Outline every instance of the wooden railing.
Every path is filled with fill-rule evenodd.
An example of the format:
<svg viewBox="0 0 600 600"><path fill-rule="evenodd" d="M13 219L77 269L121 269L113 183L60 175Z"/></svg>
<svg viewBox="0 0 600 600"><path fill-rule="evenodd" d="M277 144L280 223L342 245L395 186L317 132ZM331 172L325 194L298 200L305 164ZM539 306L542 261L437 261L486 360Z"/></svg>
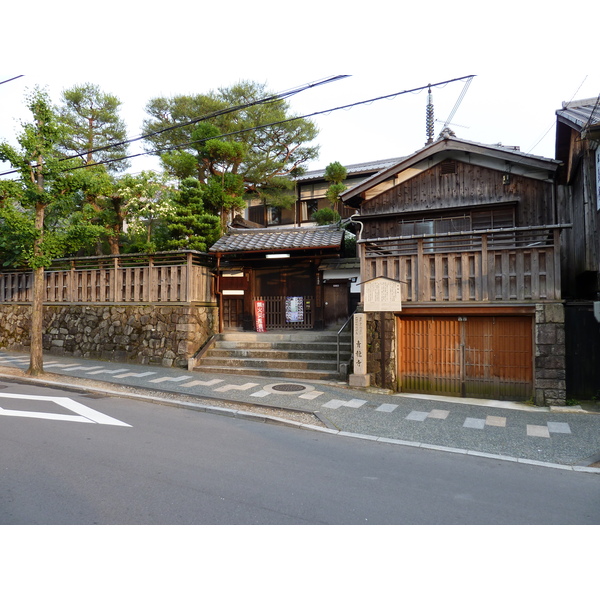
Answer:
<svg viewBox="0 0 600 600"><path fill-rule="evenodd" d="M49 303L85 303L212 302L213 298L209 256L199 252L188 251L184 252L162 252L151 255L136 254L74 258L54 261L45 272L46 295L44 300ZM13 270L0 272L0 302L31 302L32 271Z"/></svg>
<svg viewBox="0 0 600 600"><path fill-rule="evenodd" d="M402 297L403 302L538 301L560 299L560 231L565 225L501 229L362 240L361 269L363 281L382 276L404 282Z"/></svg>

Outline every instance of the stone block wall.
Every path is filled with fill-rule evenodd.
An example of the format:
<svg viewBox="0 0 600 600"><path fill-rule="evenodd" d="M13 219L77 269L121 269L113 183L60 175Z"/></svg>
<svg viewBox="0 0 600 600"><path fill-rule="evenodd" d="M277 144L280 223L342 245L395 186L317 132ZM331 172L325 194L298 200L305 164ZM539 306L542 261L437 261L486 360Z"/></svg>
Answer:
<svg viewBox="0 0 600 600"><path fill-rule="evenodd" d="M537 406L566 405L566 386L565 321L564 307L562 303L536 304L535 324L534 389L534 401Z"/></svg>
<svg viewBox="0 0 600 600"><path fill-rule="evenodd" d="M368 312L367 317L367 372L371 377L372 386L396 391L397 376L396 361L396 319L392 312L381 313L377 312ZM385 344L384 355L382 359L382 339Z"/></svg>
<svg viewBox="0 0 600 600"><path fill-rule="evenodd" d="M44 309L44 352L77 357L187 368L188 361L215 331L218 326L217 305L186 304L182 305L46 305ZM2 304L0 308L0 347L20 351L29 350L30 306L26 304Z"/></svg>

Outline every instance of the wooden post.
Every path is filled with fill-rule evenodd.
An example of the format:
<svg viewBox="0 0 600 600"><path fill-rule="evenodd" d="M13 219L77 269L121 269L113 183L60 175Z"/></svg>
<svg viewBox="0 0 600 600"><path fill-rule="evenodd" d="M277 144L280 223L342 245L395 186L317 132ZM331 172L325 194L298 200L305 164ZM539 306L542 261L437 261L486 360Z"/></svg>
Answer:
<svg viewBox="0 0 600 600"><path fill-rule="evenodd" d="M417 261L416 265L417 273L416 272L418 291L418 295L417 300L422 301L427 300L426 295L426 285L425 276L426 270L424 267L423 239L419 239L417 242Z"/></svg>
<svg viewBox="0 0 600 600"><path fill-rule="evenodd" d="M481 254L481 291L482 295L481 300L485 301L489 300L488 272L489 271L488 258L488 241L487 234L482 234L481 243L482 241Z"/></svg>
<svg viewBox="0 0 600 600"><path fill-rule="evenodd" d="M554 284L555 288L554 293L554 299L561 299L561 285L560 244L560 229L556 228L558 229L554 229L553 235L554 245L553 251L554 273Z"/></svg>
<svg viewBox="0 0 600 600"><path fill-rule="evenodd" d="M186 270L186 280L185 301L189 303L192 301L193 277L193 270L192 253L188 251L187 255Z"/></svg>
<svg viewBox="0 0 600 600"><path fill-rule="evenodd" d="M119 260L117 256L113 260L113 273L114 271L113 280L113 288L111 292L111 301L116 302L120 301L120 296L121 295L117 296L119 287L121 282L121 279L119 273Z"/></svg>
<svg viewBox="0 0 600 600"><path fill-rule="evenodd" d="M386 332L385 323L385 315L384 311L379 313L381 326L380 327L380 332L381 338L380 342L381 358L381 387L384 388L386 387L386 371L385 348L385 336Z"/></svg>

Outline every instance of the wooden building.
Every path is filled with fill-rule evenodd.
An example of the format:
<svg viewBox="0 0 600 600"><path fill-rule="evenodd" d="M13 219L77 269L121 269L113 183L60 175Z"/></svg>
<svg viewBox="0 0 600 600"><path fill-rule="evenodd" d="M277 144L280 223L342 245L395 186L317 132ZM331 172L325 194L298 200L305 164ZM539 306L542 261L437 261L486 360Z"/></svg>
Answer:
<svg viewBox="0 0 600 600"><path fill-rule="evenodd" d="M257 199L251 202L245 211L247 220L259 224L263 227L298 226L310 226L315 225L313 216L316 211L331 206L325 195L330 184L325 178L325 169L310 170L302 175L295 178L294 203L290 208L286 209L278 207L266 206ZM347 177L344 183L348 188L354 187L381 170L399 162L400 157L349 165L345 167L347 171ZM355 210L341 205L340 214L343 219L351 216Z"/></svg>
<svg viewBox="0 0 600 600"><path fill-rule="evenodd" d="M451 132L444 131L439 140L342 194L342 202L359 211L353 218L359 225L358 245L363 286L376 278L401 283L401 301L396 308L368 314L368 371L370 383L399 391L503 399L533 400L540 405L565 403L564 360L564 315L561 297L560 239L563 228L557 217L553 182L559 161L524 154L514 147L484 145L455 138Z"/></svg>
<svg viewBox="0 0 600 600"><path fill-rule="evenodd" d="M600 326L596 315L600 315L600 97L563 103L562 108L556 112L557 119L556 136L556 158L562 162L557 173L557 207L558 219L572 223L572 228L564 233L562 252L562 292L565 299L567 356L567 391L570 397L583 400L600 397Z"/></svg>
<svg viewBox="0 0 600 600"><path fill-rule="evenodd" d="M232 228L210 248L210 254L216 257L217 288L221 318L220 330L233 329L262 331L322 329L348 317L348 285L340 286L338 280L327 280L328 259L339 259L343 257L344 230L336 225L330 226L294 228Z"/></svg>

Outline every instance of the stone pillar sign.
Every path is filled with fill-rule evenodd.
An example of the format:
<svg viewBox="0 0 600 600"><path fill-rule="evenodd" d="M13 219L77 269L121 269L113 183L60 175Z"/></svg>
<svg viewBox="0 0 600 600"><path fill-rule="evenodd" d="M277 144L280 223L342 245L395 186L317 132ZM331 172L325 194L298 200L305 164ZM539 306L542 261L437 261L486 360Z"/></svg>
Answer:
<svg viewBox="0 0 600 600"><path fill-rule="evenodd" d="M370 377L367 371L367 315L364 313L355 313L353 320L353 341L354 373L349 376L349 384L358 387L368 387L370 384Z"/></svg>

